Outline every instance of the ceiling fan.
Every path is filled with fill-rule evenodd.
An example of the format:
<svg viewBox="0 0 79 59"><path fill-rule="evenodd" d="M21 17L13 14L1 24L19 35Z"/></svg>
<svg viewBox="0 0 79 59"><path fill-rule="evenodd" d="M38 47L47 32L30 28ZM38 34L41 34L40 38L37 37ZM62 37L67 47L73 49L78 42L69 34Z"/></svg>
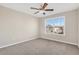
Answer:
<svg viewBox="0 0 79 59"><path fill-rule="evenodd" d="M48 3L44 3L44 4L39 6L42 6L40 8L30 7L30 9L38 10L33 14L36 14L40 12L41 11L43 11L43 15L47 14L44 12L47 11L54 11L54 9L49 9L45 8L48 6Z"/></svg>

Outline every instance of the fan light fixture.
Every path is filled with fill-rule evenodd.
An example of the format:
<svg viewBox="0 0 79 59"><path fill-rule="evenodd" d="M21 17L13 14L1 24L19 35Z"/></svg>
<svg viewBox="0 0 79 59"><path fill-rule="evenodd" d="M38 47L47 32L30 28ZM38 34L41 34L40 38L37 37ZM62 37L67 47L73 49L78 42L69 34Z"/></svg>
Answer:
<svg viewBox="0 0 79 59"><path fill-rule="evenodd" d="M47 14L44 12L49 11L54 11L54 9L49 9L45 8L48 6L48 3L44 3L43 5L39 5L42 7L38 8L32 7L29 9L38 10L33 14L42 13L43 15Z"/></svg>

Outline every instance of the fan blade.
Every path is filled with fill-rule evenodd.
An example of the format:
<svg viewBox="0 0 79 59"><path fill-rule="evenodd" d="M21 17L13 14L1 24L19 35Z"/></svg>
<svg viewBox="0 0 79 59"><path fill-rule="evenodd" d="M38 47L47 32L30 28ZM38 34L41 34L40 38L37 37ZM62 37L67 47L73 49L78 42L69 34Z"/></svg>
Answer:
<svg viewBox="0 0 79 59"><path fill-rule="evenodd" d="M33 14L35 14L39 13L39 11L38 11Z"/></svg>
<svg viewBox="0 0 79 59"><path fill-rule="evenodd" d="M32 7L29 9L33 9L38 10L40 9Z"/></svg>
<svg viewBox="0 0 79 59"><path fill-rule="evenodd" d="M46 3L45 2L42 8L43 9L45 9L48 4Z"/></svg>
<svg viewBox="0 0 79 59"><path fill-rule="evenodd" d="M54 9L45 9L45 11L54 11Z"/></svg>

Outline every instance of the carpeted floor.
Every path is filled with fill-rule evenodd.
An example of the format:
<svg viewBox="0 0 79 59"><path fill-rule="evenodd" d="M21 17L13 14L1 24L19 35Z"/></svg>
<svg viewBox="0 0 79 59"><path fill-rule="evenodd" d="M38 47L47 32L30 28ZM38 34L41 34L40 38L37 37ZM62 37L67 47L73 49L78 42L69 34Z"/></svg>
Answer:
<svg viewBox="0 0 79 59"><path fill-rule="evenodd" d="M78 55L79 53L79 48L76 46L71 45L63 43L53 41L44 39L36 39L34 40L33 40L26 42L15 45L4 48L0 49L0 55Z"/></svg>

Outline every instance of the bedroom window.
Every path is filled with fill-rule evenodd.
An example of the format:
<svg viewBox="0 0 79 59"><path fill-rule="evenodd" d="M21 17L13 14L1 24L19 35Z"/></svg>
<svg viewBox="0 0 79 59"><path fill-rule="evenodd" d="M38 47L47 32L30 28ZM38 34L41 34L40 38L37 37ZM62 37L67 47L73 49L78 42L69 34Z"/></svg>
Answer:
<svg viewBox="0 0 79 59"><path fill-rule="evenodd" d="M46 27L46 33L55 34L64 34L65 30L65 17L57 17L55 18L50 18L46 19L46 24L45 29Z"/></svg>

